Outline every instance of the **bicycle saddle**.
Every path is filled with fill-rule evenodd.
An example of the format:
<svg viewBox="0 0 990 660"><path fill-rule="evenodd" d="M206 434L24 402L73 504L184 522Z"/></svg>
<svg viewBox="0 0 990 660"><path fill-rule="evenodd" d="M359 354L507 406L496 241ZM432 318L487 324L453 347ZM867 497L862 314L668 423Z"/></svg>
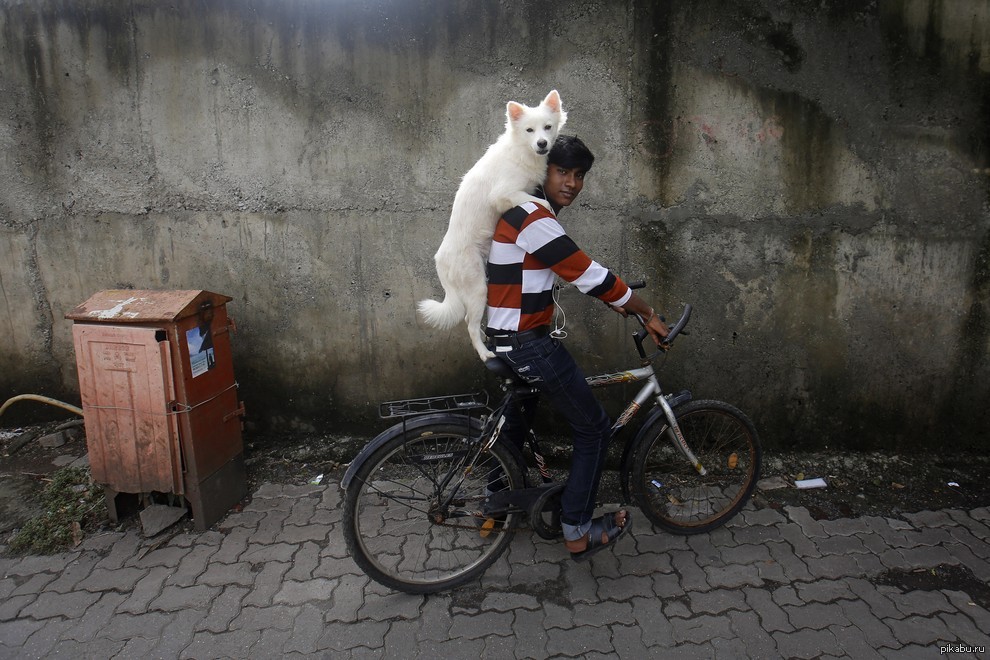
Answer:
<svg viewBox="0 0 990 660"><path fill-rule="evenodd" d="M510 365L501 358L496 356L497 357L486 359L485 364L487 369L499 377L508 379L519 380L518 377L512 369Z"/></svg>

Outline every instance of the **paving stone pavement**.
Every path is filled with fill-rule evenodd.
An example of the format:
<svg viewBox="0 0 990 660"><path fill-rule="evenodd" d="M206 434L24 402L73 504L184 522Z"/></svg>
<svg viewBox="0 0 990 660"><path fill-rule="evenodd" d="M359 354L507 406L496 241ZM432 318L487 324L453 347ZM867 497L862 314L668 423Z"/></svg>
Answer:
<svg viewBox="0 0 990 660"><path fill-rule="evenodd" d="M520 532L505 555L476 584L445 594L427 597L393 593L366 578L349 558L340 531L339 487L265 484L242 511L228 515L213 531L179 534L157 545L134 530L90 537L71 553L0 560L0 658L279 658L286 657L369 658L645 658L890 658L989 657L990 509L921 512L897 519L876 517L816 522L804 508L748 509L728 525L709 534L681 537L654 531L641 520L618 546L578 565L570 560L562 545ZM946 566L968 577L974 594L947 587L903 588L877 578Z"/></svg>

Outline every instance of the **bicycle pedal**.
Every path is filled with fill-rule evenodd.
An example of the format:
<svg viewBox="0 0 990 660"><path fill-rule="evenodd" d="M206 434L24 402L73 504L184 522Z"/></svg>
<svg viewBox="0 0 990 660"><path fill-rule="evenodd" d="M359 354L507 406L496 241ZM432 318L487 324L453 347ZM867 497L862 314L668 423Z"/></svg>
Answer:
<svg viewBox="0 0 990 660"><path fill-rule="evenodd" d="M480 534L481 538L487 538L495 527L496 521L492 518L488 518L480 525Z"/></svg>

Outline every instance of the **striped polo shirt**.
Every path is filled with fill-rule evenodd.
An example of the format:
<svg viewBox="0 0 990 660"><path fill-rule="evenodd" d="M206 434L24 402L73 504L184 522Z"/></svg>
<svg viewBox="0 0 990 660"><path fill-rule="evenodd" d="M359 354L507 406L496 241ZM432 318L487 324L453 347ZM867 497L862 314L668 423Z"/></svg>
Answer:
<svg viewBox="0 0 990 660"><path fill-rule="evenodd" d="M616 307L624 305L631 296L631 291L624 282L581 250L566 233L552 212L535 203L529 202L506 211L496 226L488 262L488 294L487 323L489 334L505 331L523 331L550 324L554 309L552 293L556 275L573 284L583 293L594 296Z"/></svg>

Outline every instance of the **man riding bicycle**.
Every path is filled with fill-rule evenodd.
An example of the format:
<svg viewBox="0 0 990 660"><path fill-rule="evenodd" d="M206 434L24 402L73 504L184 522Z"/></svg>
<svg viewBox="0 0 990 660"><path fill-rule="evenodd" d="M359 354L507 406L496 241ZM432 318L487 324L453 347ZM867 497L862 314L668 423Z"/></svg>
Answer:
<svg viewBox="0 0 990 660"><path fill-rule="evenodd" d="M629 511L621 510L592 519L610 437L610 421L568 350L549 332L554 310L553 290L556 275L575 285L583 293L597 297L621 314L636 313L658 346L669 330L649 305L627 287L623 281L580 250L558 222L556 214L578 197L595 157L579 137L559 135L548 157L547 178L535 195L549 201L552 211L532 202L508 210L498 222L489 255L487 329L491 349L510 366L517 375L538 389L570 424L573 431L572 467L561 497L565 545L574 560L581 561L611 545L632 526ZM523 410L513 407L507 412L502 434L521 448L536 405L530 404Z"/></svg>

